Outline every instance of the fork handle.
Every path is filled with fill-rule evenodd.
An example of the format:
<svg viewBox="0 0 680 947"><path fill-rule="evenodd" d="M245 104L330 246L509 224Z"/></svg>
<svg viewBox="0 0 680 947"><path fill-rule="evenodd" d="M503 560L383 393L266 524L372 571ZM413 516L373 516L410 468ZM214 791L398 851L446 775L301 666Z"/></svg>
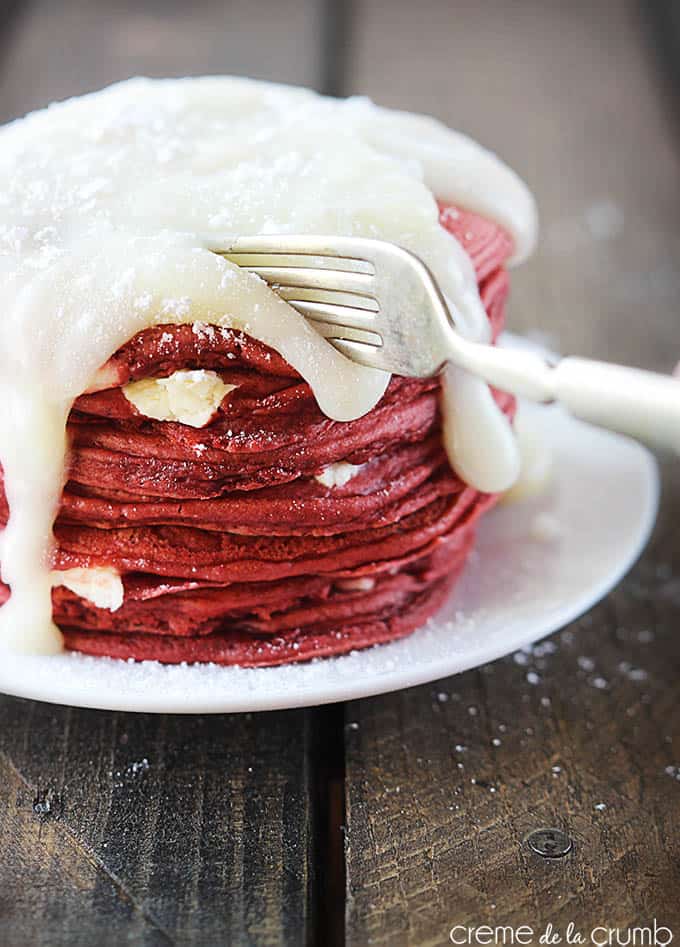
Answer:
<svg viewBox="0 0 680 947"><path fill-rule="evenodd" d="M680 452L680 380L673 377L633 368L577 357L566 357L552 365L536 352L502 348L462 340L457 337L449 343L449 353L455 363L481 377L495 387L537 402L559 401L576 417L602 427L620 432Z"/></svg>
<svg viewBox="0 0 680 947"><path fill-rule="evenodd" d="M576 357L565 357L551 370L553 395L577 418L680 452L680 382L672 377L637 369Z"/></svg>

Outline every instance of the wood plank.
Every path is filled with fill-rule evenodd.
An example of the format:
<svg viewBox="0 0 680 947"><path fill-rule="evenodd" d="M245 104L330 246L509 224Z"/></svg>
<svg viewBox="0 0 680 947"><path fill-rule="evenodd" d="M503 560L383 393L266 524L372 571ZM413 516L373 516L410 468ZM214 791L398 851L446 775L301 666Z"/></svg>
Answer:
<svg viewBox="0 0 680 947"><path fill-rule="evenodd" d="M563 931L571 920L589 929L600 922L622 927L656 917L671 924L680 920L677 898L680 848L674 828L680 812L676 780L664 770L678 761L680 721L676 692L678 661L667 581L649 556L624 587L564 635L550 639L557 651L542 657L540 647L524 667L509 659L440 684L350 706L347 719L359 726L347 731L348 944L443 943L452 924L554 924ZM559 863L539 859L522 842L530 830L554 825L564 828L575 842L575 853ZM648 675L644 681L630 681L624 662ZM526 684L528 669L541 676L538 687ZM584 658L595 662L592 673L580 668ZM601 677L608 682L605 691L593 684Z"/></svg>
<svg viewBox="0 0 680 947"><path fill-rule="evenodd" d="M545 647L430 686L350 705L347 710L347 944L445 944L452 924L553 924L563 931L570 920L583 927L679 921L680 844L673 828L680 816L680 795L672 767L680 763L680 705L676 694L679 657L675 636L680 604L680 484L676 461L663 461L664 495L656 536L640 563L614 594ZM680 193L676 150L632 8L620 2L553 4L425 0L416 6L400 0L386 2L357 2L355 55L349 72L355 88L391 105L432 112L498 150L526 177L536 192L543 219L543 239L535 259L514 276L511 327L542 330L562 349L669 370L680 355L677 342L677 294L680 283ZM532 854L523 840L528 831L546 825L562 826L574 840L574 853L557 862ZM537 685L526 681L529 670L539 675Z"/></svg>
<svg viewBox="0 0 680 947"><path fill-rule="evenodd" d="M2 947L132 942L142 944L298 944L312 939L312 912L314 835L311 776L308 764L309 728L307 713L194 717L119 714L71 709L3 697L0 739L0 848L0 918Z"/></svg>
<svg viewBox="0 0 680 947"><path fill-rule="evenodd" d="M39 0L25 5L25 13L13 30L11 47L4 52L0 82L0 122L51 102L92 90L133 75L174 76L224 73L315 86L321 78L321 17L319 0L261 0L256 4L244 2L225 3L220 0L194 0L188 4L173 0L140 4L134 0L121 0L114 5L104 0Z"/></svg>

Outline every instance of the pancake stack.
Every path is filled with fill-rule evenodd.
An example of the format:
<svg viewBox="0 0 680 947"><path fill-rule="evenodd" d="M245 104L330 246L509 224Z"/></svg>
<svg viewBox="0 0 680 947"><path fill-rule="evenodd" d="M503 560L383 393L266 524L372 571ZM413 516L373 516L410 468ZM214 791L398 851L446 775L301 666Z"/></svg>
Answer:
<svg viewBox="0 0 680 947"><path fill-rule="evenodd" d="M70 457L67 482L55 528L57 569L111 567L123 577L124 603L115 610L99 608L61 585L53 590L54 617L70 649L98 655L166 662L209 662L247 666L275 665L342 653L408 635L438 609L449 593L473 544L478 517L494 503L494 497L469 488L451 470L442 446L438 379L393 378L382 400L371 412L354 422L335 422L322 415L307 384L277 353L243 333L198 323L155 327L133 337L101 370L110 387L78 398L69 418ZM200 369L216 372L231 387L209 422L202 428L142 416L121 389L133 381ZM440 223L460 241L474 263L482 299L496 337L501 328L509 282L504 267L513 243L501 228L469 212L441 205ZM510 415L514 406L510 397L497 393L498 404ZM0 498L0 517L8 516L4 494Z"/></svg>

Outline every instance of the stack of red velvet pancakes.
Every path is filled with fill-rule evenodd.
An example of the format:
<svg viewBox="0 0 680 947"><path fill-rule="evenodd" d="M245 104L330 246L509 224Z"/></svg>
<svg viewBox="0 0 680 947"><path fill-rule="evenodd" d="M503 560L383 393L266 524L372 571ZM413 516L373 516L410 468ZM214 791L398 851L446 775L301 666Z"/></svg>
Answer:
<svg viewBox="0 0 680 947"><path fill-rule="evenodd" d="M78 397L69 420L70 451L67 482L55 528L57 570L110 567L121 575L125 600L116 610L98 607L60 585L53 590L54 615L69 648L92 654L175 663L201 661L249 666L278 664L336 654L398 638L412 632L440 607L459 574L474 541L477 519L495 500L467 486L451 470L442 445L438 379L393 378L381 402L363 418L342 424L322 415L307 384L274 351L242 333L198 324L160 326L138 334L117 352L104 369L112 387ZM230 388L207 425L200 427L142 416L124 394L123 387L140 379L166 377L182 369L215 371ZM474 264L484 305L496 336L502 326L508 282L504 264L513 250L509 237L494 224L468 212L441 207L441 224L461 242ZM497 393L498 403L510 414L513 400ZM3 494L1 511L4 523L8 514Z"/></svg>

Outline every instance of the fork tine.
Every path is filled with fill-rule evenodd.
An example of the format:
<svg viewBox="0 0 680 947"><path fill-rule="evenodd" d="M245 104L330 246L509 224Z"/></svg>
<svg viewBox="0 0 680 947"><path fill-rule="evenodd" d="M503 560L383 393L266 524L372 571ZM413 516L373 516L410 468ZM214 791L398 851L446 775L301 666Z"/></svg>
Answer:
<svg viewBox="0 0 680 947"><path fill-rule="evenodd" d="M334 344L337 341L343 340L356 342L372 348L380 347L382 344L382 339L378 334L351 327L325 323L308 317L309 322L316 332Z"/></svg>
<svg viewBox="0 0 680 947"><path fill-rule="evenodd" d="M246 269L259 276L269 284L273 286L288 286L353 293L358 295L371 297L374 284L374 278L367 274L325 269L305 268L301 267L253 266Z"/></svg>
<svg viewBox="0 0 680 947"><path fill-rule="evenodd" d="M263 234L254 236L243 236L216 242L213 235L207 241L215 251L222 254L255 252L260 253L283 253L322 256L370 261L372 251L379 242L371 238L314 235Z"/></svg>
<svg viewBox="0 0 680 947"><path fill-rule="evenodd" d="M309 267L321 269L331 269L340 271L362 273L369 275L375 275L375 266L369 261L356 258L321 255L311 253L263 252L236 252L228 251L221 254L232 262L240 266L250 269L263 266L283 266L293 268Z"/></svg>
<svg viewBox="0 0 680 947"><path fill-rule="evenodd" d="M368 310L359 310L352 307L297 300L292 300L291 304L306 317L331 325L355 328L377 334L375 327L371 324L375 319L376 314Z"/></svg>
<svg viewBox="0 0 680 947"><path fill-rule="evenodd" d="M328 339L335 348L348 358L365 366L368 367L385 371L391 371L391 367L384 365L384 350L382 346L380 347L366 344L362 341L348 340L333 338Z"/></svg>
<svg viewBox="0 0 680 947"><path fill-rule="evenodd" d="M306 301L325 304L350 307L354 309L360 309L367 312L378 313L380 309L378 301L372 297L357 295L353 294L298 287L277 287L277 294L282 298L292 304L298 301Z"/></svg>

